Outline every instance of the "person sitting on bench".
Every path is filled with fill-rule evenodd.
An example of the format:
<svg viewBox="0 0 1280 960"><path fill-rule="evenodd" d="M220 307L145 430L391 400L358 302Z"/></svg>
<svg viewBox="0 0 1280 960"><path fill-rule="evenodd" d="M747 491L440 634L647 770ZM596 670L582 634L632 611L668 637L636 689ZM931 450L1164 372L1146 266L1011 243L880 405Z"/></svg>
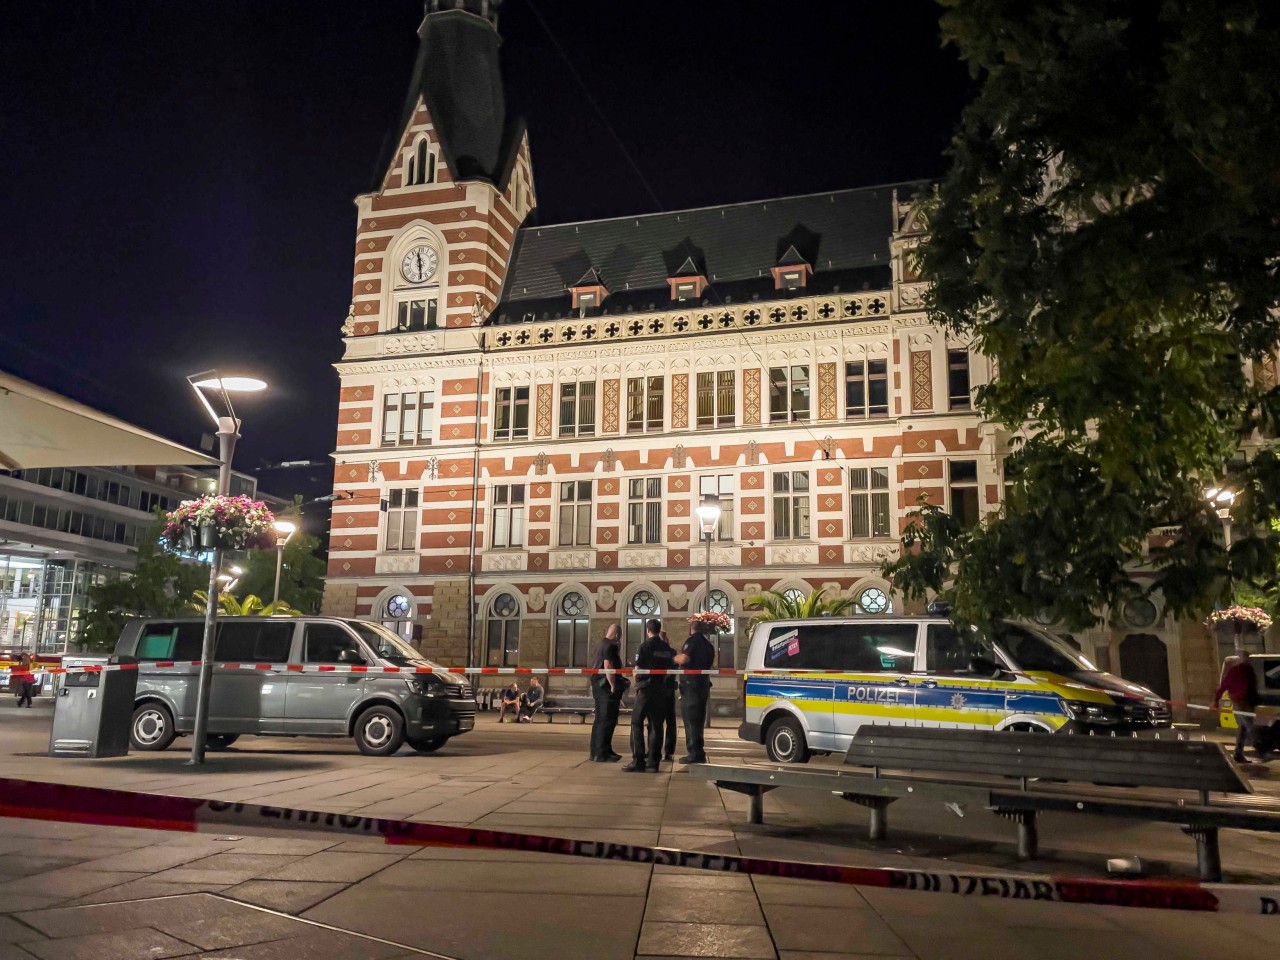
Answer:
<svg viewBox="0 0 1280 960"><path fill-rule="evenodd" d="M508 688L504 689L502 693L498 722L502 723L506 713L510 710L518 719L520 714L522 697L518 689L517 683L513 681Z"/></svg>
<svg viewBox="0 0 1280 960"><path fill-rule="evenodd" d="M544 690L537 676L532 676L527 691L520 696L521 708L518 721L528 723L532 718L542 707L544 702Z"/></svg>

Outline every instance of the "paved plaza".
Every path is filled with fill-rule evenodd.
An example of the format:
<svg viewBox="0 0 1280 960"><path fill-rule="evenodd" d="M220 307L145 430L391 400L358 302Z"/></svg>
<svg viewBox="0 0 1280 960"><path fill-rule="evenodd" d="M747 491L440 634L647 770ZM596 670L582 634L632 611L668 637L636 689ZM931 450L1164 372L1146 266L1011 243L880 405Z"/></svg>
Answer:
<svg viewBox="0 0 1280 960"><path fill-rule="evenodd" d="M559 958L721 957L791 960L846 957L928 958L1202 958L1265 955L1280 945L1280 918L1183 914L1165 911L969 899L502 851L396 846L324 835L183 834L24 820L0 820L0 958L56 960L201 957L231 960L442 957L487 960ZM1195 847L1174 828L1090 817L1042 818L1042 860L1019 864L1011 825L982 810L951 811L934 802L903 802L893 806L888 841L866 840L866 812L832 797L782 789L767 796L765 825L747 824L747 800L665 766L661 774L623 775L617 765L586 762L588 726L567 722L501 725L482 712L477 729L430 756L361 757L349 742L247 738L197 771L185 766L184 740L167 752L96 761L48 759L49 706L18 712L7 698L0 707L0 776L563 836L827 863L1104 875L1107 856L1141 856L1153 876L1193 876ZM1227 830L1221 844L1228 880L1280 881L1280 839ZM709 740L712 763L759 759L763 748L739 742L726 720Z"/></svg>

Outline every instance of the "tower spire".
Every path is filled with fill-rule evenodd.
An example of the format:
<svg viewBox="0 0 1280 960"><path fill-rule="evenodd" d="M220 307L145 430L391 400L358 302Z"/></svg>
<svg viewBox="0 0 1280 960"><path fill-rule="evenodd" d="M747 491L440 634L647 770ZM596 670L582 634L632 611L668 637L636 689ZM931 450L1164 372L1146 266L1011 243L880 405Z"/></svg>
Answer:
<svg viewBox="0 0 1280 960"><path fill-rule="evenodd" d="M496 29L498 24L498 11L503 0L425 0L424 19L432 14L455 10L463 11L485 19Z"/></svg>

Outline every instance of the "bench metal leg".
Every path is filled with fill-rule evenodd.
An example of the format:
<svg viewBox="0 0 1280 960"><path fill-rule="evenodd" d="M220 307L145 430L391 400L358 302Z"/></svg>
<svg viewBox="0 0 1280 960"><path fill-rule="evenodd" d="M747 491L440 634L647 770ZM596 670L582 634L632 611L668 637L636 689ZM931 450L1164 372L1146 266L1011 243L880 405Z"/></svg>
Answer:
<svg viewBox="0 0 1280 960"><path fill-rule="evenodd" d="M763 800L765 791L761 787L757 786L749 793L749 823L756 825L763 824Z"/></svg>
<svg viewBox="0 0 1280 960"><path fill-rule="evenodd" d="M888 823L887 812L888 805L896 798L888 797L877 797L846 793L841 795L844 800L869 808L870 815L869 834L869 839L873 841L885 840L887 834Z"/></svg>
<svg viewBox="0 0 1280 960"><path fill-rule="evenodd" d="M1187 826L1182 831L1196 840L1198 874L1202 882L1221 882L1222 874L1218 832L1218 828L1208 827Z"/></svg>
<svg viewBox="0 0 1280 960"><path fill-rule="evenodd" d="M1018 858L1024 860L1035 859L1038 853L1038 829L1035 811L1021 810L995 809L997 815L1013 820L1017 825L1017 836Z"/></svg>

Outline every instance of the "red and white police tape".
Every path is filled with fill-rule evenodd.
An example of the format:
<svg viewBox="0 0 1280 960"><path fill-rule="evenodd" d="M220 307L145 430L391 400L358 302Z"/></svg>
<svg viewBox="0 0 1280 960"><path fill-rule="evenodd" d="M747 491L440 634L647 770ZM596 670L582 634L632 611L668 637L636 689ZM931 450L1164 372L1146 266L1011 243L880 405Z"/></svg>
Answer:
<svg viewBox="0 0 1280 960"><path fill-rule="evenodd" d="M761 668L749 671L731 668L693 669L667 669L621 668L608 671L602 668L518 667L373 666L352 664L309 664L217 661L214 666L221 669L252 671L306 673L350 673L407 675L440 673L470 675L522 675L587 676L611 672L622 675L684 675L735 676L764 673L847 674L848 670L830 669ZM201 666L202 661L166 661L138 663L78 665L50 668L42 672L53 674L76 673L96 673L124 670L136 670L143 666L149 668L189 668Z"/></svg>
<svg viewBox="0 0 1280 960"><path fill-rule="evenodd" d="M387 844L453 847L534 852L622 862L658 864L694 869L973 897L1280 916L1280 886L1206 884L1193 881L1129 881L1030 875L930 871L820 864L681 850L675 848L574 839L243 803L0 778L0 816L30 819L189 832L230 826L243 831L277 832L282 829L329 833L349 837L382 837Z"/></svg>

